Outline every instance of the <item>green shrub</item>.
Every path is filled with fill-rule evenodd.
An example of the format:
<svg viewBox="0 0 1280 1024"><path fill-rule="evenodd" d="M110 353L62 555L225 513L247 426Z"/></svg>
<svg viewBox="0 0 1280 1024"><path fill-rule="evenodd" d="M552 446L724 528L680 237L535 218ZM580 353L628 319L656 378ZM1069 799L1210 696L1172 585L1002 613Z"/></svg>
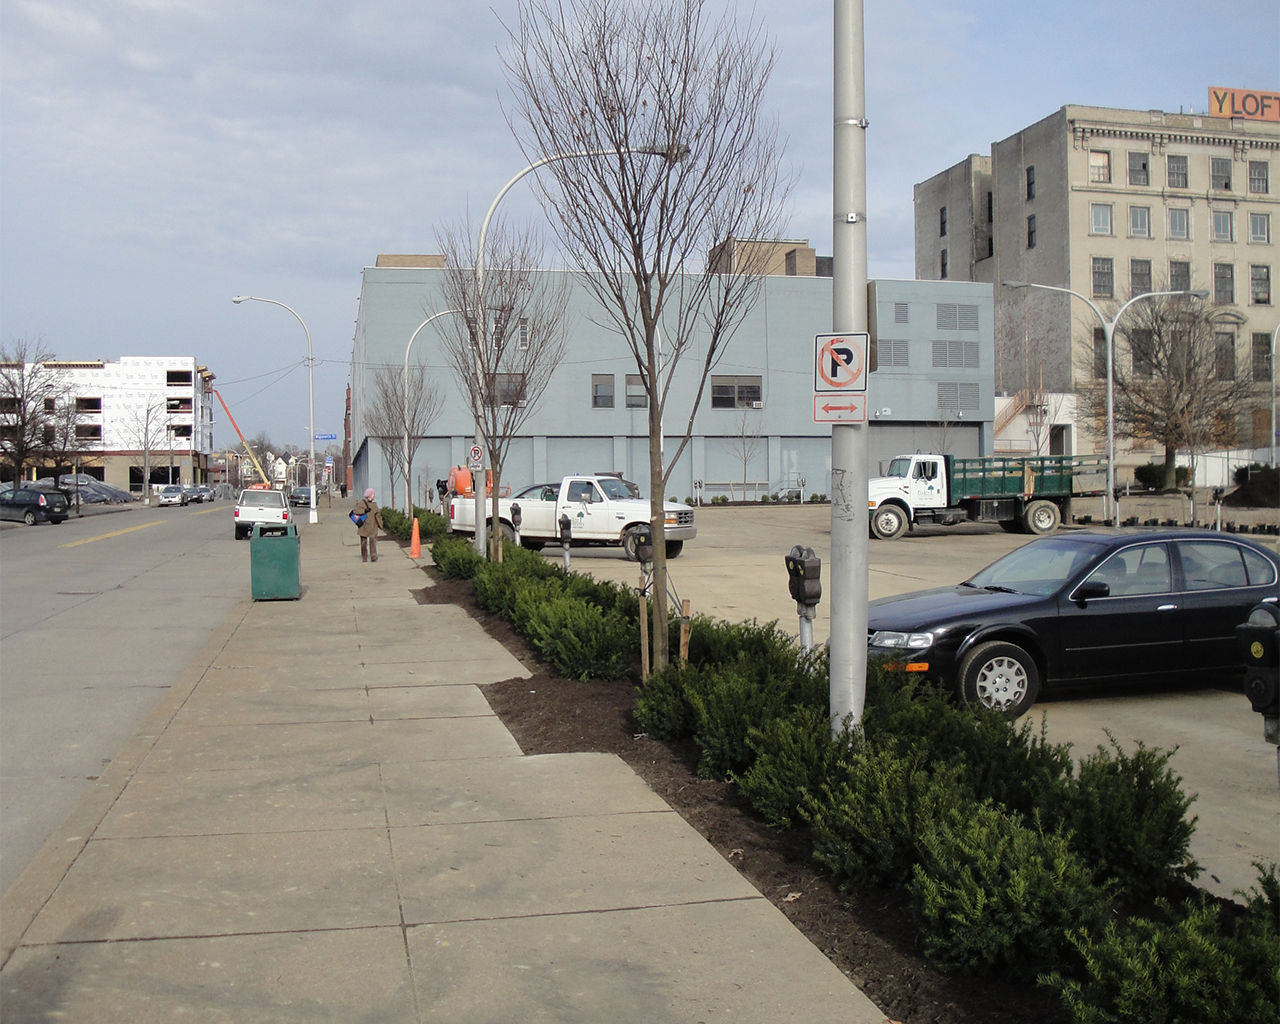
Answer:
<svg viewBox="0 0 1280 1024"><path fill-rule="evenodd" d="M952 809L936 820L922 819L912 880L907 887L919 920L925 953L945 968L976 974L1006 973L1024 977L1056 965L1070 952L1069 931L1082 927L1088 933L1098 926L1106 912L1106 890L1096 884L1088 864L1069 848L1065 836L1024 825L1019 818L990 803Z"/></svg>
<svg viewBox="0 0 1280 1024"><path fill-rule="evenodd" d="M1063 805L1046 807L1073 833L1072 846L1091 862L1100 879L1115 878L1122 890L1140 899L1163 892L1174 879L1194 879L1200 869L1188 852L1196 821L1186 815L1193 798L1183 794L1181 780L1167 767L1173 751L1149 749L1140 743L1132 755L1126 754L1109 732L1112 752L1099 746L1096 753L1080 763L1075 784L1066 794Z"/></svg>
<svg viewBox="0 0 1280 1024"><path fill-rule="evenodd" d="M449 520L447 516L418 507L414 507L414 513L419 521L421 543L431 543L449 533Z"/></svg>
<svg viewBox="0 0 1280 1024"><path fill-rule="evenodd" d="M653 672L639 688L633 714L640 729L654 738L669 742L682 740L692 735L696 718L687 694L700 688L707 673L697 666L672 662L660 670Z"/></svg>
<svg viewBox="0 0 1280 1024"><path fill-rule="evenodd" d="M755 758L746 772L734 779L739 790L771 828L789 829L798 816L798 809L806 795L817 792L832 775L842 755L847 757L854 740L847 728L840 736L833 736L829 714L819 707L799 704L782 717L774 719L748 731L747 742Z"/></svg>
<svg viewBox="0 0 1280 1024"><path fill-rule="evenodd" d="M749 768L754 756L748 741L748 733L785 713L788 708L786 687L759 680L751 665L744 658L730 666L719 666L708 673L707 686L687 695L694 717L693 737L699 749L698 774L706 778L724 778Z"/></svg>
<svg viewBox="0 0 1280 1024"><path fill-rule="evenodd" d="M530 578L517 562L508 560L498 563L485 561L476 566L471 580L477 603L483 609L497 613L510 622L514 617L514 605L518 582Z"/></svg>
<svg viewBox="0 0 1280 1024"><path fill-rule="evenodd" d="M1073 1021L1079 1024L1143 1024L1150 1021L1175 1021L1181 1024L1273 1024L1280 1006L1280 930L1274 865L1262 875L1263 892L1250 898L1244 914L1224 922L1221 909L1203 896L1177 907L1158 899L1159 920L1136 916L1122 923L1110 922L1102 932L1073 929L1070 939L1083 962L1083 979L1069 978L1057 970L1040 981L1058 991Z"/></svg>
<svg viewBox="0 0 1280 1024"><path fill-rule="evenodd" d="M1147 490L1165 490L1165 480L1166 468L1163 462L1154 462L1134 467L1134 475L1135 483L1140 487ZM1185 487L1189 479L1189 467L1178 465L1175 469L1175 487Z"/></svg>
<svg viewBox="0 0 1280 1024"><path fill-rule="evenodd" d="M437 540L431 547L433 560L445 577L451 579L471 579L478 568L484 561L475 551L470 540L459 536L449 535Z"/></svg>
<svg viewBox="0 0 1280 1024"><path fill-rule="evenodd" d="M402 540L409 540L411 528L410 521L404 514L393 508L382 508L381 510L385 532L391 537Z"/></svg>
<svg viewBox="0 0 1280 1024"><path fill-rule="evenodd" d="M522 583L516 606L524 619L525 634L534 648L562 675L569 678L613 680L623 678L629 673L633 656L638 653L635 641L621 616L614 612L606 612L594 605L559 594L527 604L526 599L536 586L551 588L555 585L547 581L526 581Z"/></svg>

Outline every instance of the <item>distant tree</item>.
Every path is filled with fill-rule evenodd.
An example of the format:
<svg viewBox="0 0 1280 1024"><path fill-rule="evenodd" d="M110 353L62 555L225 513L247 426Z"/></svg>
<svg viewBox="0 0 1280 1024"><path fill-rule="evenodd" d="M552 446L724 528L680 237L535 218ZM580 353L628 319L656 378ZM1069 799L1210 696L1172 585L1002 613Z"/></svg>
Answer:
<svg viewBox="0 0 1280 1024"><path fill-rule="evenodd" d="M728 449L739 462L742 468L742 500L747 500L748 477L750 465L762 445L763 419L760 413L743 409L739 411L734 430L734 435L725 442ZM756 496L753 486L752 501ZM732 484L730 496L732 500Z"/></svg>
<svg viewBox="0 0 1280 1024"><path fill-rule="evenodd" d="M447 260L442 287L445 307L475 312L483 302L485 316L465 315L440 319L444 355L480 431L488 468L493 472L491 521L497 525L500 482L510 446L540 402L565 352L564 318L569 294L561 276L539 273L543 251L532 231L516 232L497 222L492 224L485 241L483 296L479 293L474 264L478 244L465 228L442 228L438 243ZM502 532L495 527L488 540L492 559L502 560Z"/></svg>
<svg viewBox="0 0 1280 1024"><path fill-rule="evenodd" d="M56 439L57 411L70 403L74 409L73 385L68 376L59 369L46 366L56 357L38 340L18 339L0 349L0 457L9 468L15 484L22 480L26 469L48 454Z"/></svg>
<svg viewBox="0 0 1280 1024"><path fill-rule="evenodd" d="M1069 361L1064 363L1062 347L1052 332L1058 307L1051 304L1042 293L1035 302L1027 301L1023 291L1023 301L1004 303L997 332L997 344L1000 348L1001 381L996 384L998 388L1012 393L1011 400L1023 414L1034 455L1048 455L1053 425L1059 421L1067 401L1066 391L1070 382Z"/></svg>
<svg viewBox="0 0 1280 1024"><path fill-rule="evenodd" d="M375 436L391 470L393 495L396 475L403 479L405 487L406 514L410 514L412 507L412 473L413 455L417 440L424 435L441 411L443 400L439 386L427 378L425 367L420 364L409 368L406 387L406 375L401 367L379 367L375 372L372 404L369 411L369 431ZM406 450L405 437L409 442Z"/></svg>
<svg viewBox="0 0 1280 1024"><path fill-rule="evenodd" d="M517 21L504 57L514 101L509 117L526 157L533 163L549 155L580 154L552 162L536 182L568 257L582 273L582 281L631 353L647 397L651 528L655 539L653 659L655 670L668 663L667 591L663 501L669 476L685 449L710 375L759 293L765 248L740 242L774 239L782 235L788 188L776 120L764 114L764 99L776 54L751 13L741 17L732 4L717 18L706 0L519 0ZM674 431L680 440L663 452L664 427L673 419L668 403L673 378L686 355L699 361L691 379L692 404Z"/></svg>
<svg viewBox="0 0 1280 1024"><path fill-rule="evenodd" d="M1221 310L1198 298L1155 297L1131 306L1116 333L1113 360L1114 431L1117 437L1156 442L1164 448L1165 488L1172 489L1176 482L1176 457L1179 450L1187 450L1192 458L1211 447L1229 447L1238 441L1238 410L1246 408L1253 385L1238 356L1235 323L1224 320ZM1105 423L1105 380L1091 379L1081 391L1082 407L1098 422Z"/></svg>

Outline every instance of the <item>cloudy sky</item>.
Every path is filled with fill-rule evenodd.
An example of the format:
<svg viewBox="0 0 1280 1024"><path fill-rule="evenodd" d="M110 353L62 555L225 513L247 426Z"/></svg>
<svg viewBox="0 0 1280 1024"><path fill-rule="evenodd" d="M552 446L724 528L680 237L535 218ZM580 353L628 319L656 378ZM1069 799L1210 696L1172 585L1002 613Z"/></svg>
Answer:
<svg viewBox="0 0 1280 1024"><path fill-rule="evenodd" d="M209 366L245 432L306 446L307 406L304 336L287 311L254 302L233 306L231 296L246 293L277 299L296 309L310 328L315 355L316 431L339 433L362 270L380 253L435 252L435 230L468 212L477 222L498 190L525 163L501 117L503 21L512 22L516 0L28 0L0 0L0 344L37 339L61 358L117 358L122 355L192 355ZM1273 0L1240 0L1214 9L1184 0L1163 3L933 0L912 3L866 0L869 274L881 278L912 278L912 185L1070 103L1141 109L1205 111L1209 85L1275 89L1280 83L1280 6ZM831 2L759 0L755 7L781 51L769 103L779 116L798 183L789 233L831 252ZM528 189L515 189L503 212L532 221L541 215ZM235 441L219 410L217 442Z"/></svg>

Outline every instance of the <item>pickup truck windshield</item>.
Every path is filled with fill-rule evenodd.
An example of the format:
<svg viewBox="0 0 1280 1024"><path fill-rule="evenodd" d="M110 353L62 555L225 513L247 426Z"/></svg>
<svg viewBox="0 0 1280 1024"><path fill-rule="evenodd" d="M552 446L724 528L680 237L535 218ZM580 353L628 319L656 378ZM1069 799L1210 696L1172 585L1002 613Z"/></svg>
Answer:
<svg viewBox="0 0 1280 1024"><path fill-rule="evenodd" d="M632 498L633 496L625 482L617 478L606 477L598 479L599 484L607 497L613 500L620 500Z"/></svg>
<svg viewBox="0 0 1280 1024"><path fill-rule="evenodd" d="M900 477L905 478L909 476L912 460L907 458L895 458L891 462L885 474L888 477Z"/></svg>

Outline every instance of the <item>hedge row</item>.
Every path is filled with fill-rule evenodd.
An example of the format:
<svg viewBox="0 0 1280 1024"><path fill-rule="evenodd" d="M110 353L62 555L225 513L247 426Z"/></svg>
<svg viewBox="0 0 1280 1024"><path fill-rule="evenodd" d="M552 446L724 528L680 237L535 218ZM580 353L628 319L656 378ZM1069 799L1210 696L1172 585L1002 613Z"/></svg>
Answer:
<svg viewBox="0 0 1280 1024"><path fill-rule="evenodd" d="M641 729L658 739L693 741L702 776L729 779L773 828L804 828L814 856L843 888L869 884L900 887L907 896L923 951L945 970L1035 979L1057 992L1074 1021L1090 1024L1148 1021L1273 1021L1280 1001L1280 890L1275 867L1258 865L1262 881L1239 913L1223 913L1207 895L1175 902L1170 895L1199 872L1188 851L1195 824L1168 752L1142 747L1128 754L1113 740L1076 765L1068 747L1049 743L1044 731L971 708L872 665L863 722L833 735L827 715L828 667L824 651L803 656L776 624L730 624L698 615L692 623L688 661L656 672L639 690L634 714ZM570 574L531 553L509 548L500 565L480 560L468 542L445 536L433 545L433 558L447 577L472 579L479 604L505 616L564 676L622 679L636 656L638 602L629 589ZM1133 915L1133 907L1155 907L1155 913Z"/></svg>

